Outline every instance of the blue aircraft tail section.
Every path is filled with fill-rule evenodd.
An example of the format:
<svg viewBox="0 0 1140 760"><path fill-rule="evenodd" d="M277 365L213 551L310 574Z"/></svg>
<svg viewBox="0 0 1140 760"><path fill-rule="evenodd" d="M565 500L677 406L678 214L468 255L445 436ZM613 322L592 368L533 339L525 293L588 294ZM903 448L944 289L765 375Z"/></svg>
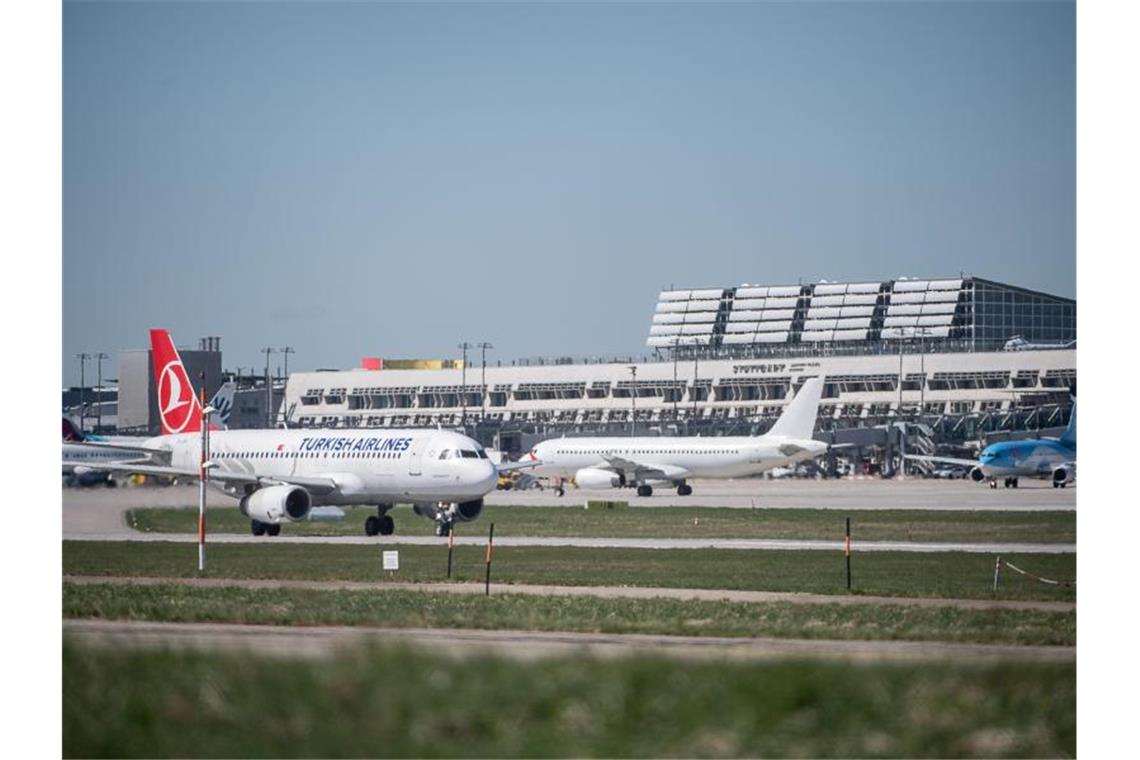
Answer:
<svg viewBox="0 0 1140 760"><path fill-rule="evenodd" d="M1072 409L1070 419L1066 429L1059 439L1060 443L1072 448L1076 449L1076 438L1077 406L1074 390Z"/></svg>

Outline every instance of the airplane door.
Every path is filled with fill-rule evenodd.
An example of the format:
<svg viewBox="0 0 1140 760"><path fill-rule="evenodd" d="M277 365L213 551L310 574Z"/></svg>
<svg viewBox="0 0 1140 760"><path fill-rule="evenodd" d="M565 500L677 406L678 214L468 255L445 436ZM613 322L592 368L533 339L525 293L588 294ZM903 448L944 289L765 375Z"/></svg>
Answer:
<svg viewBox="0 0 1140 760"><path fill-rule="evenodd" d="M409 450L409 455L408 464L410 476L420 476L422 473L422 459L423 447L426 441L425 437L421 436L416 436L412 440Z"/></svg>

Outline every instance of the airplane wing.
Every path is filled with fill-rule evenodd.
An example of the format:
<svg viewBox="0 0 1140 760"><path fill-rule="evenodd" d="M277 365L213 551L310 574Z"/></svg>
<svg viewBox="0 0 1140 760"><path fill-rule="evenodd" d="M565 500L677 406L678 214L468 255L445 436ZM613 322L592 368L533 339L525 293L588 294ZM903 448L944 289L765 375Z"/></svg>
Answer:
<svg viewBox="0 0 1140 760"><path fill-rule="evenodd" d="M498 472L501 473L531 468L541 465L543 461L536 459L528 461L508 462L495 465Z"/></svg>
<svg viewBox="0 0 1140 760"><path fill-rule="evenodd" d="M158 456L169 455L169 450L160 448L148 447L138 444L128 444L103 441L66 441L66 446L96 449L108 449L119 450L149 456Z"/></svg>
<svg viewBox="0 0 1140 760"><path fill-rule="evenodd" d="M684 478L688 476L688 471L682 467L668 466L661 467L653 465L645 465L626 458L612 455L602 455L610 469L623 473L627 481L635 482L654 479L673 480Z"/></svg>
<svg viewBox="0 0 1140 760"><path fill-rule="evenodd" d="M919 461L923 461L937 463L943 463L957 465L965 467L973 467L978 465L978 461L971 459L962 459L958 458L918 455L911 455L907 454L904 459Z"/></svg>
<svg viewBox="0 0 1140 760"><path fill-rule="evenodd" d="M301 486L314 495L323 495L334 492L339 488L337 484L332 478L319 478L299 476L291 476L287 479L261 475L228 471L212 468L208 480L222 483L255 484L260 486L279 485L292 485ZM134 465L120 462L106 463L99 462L96 468L102 471L121 472L131 474L137 474L194 479L198 479L198 469L186 469L157 465Z"/></svg>

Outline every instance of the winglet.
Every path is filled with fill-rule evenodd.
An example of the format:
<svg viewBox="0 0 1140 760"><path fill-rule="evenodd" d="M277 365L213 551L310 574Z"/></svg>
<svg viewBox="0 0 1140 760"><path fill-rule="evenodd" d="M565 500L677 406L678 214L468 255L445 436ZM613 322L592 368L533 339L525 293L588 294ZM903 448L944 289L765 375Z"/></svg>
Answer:
<svg viewBox="0 0 1140 760"><path fill-rule="evenodd" d="M811 439L814 431L823 384L821 377L812 377L805 381L799 392L787 406L779 418L767 434L798 439Z"/></svg>

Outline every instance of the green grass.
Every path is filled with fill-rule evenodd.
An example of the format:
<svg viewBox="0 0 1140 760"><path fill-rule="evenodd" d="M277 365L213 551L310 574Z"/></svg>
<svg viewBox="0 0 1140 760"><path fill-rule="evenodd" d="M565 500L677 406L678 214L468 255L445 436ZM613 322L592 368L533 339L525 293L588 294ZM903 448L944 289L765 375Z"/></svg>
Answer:
<svg viewBox="0 0 1140 760"><path fill-rule="evenodd" d="M571 507L488 506L476 525L458 525L459 533L485 535L487 522L495 522L497 535L544 536L680 538L747 538L843 540L845 517L851 517L854 541L907 540L918 542L951 541L996 542L1076 543L1076 511L1051 512L939 511L902 510L862 511L775 509L740 509L709 507L633 507L621 509L589 509ZM142 532L193 533L198 529L196 509L154 508L129 510L126 524ZM309 522L284 525L283 533L299 535L362 535L364 518L376 512L371 507L348 508L344 522ZM207 511L208 530L220 533L249 533L249 521L235 508L212 508ZM394 511L399 534L431 535L434 524L401 507Z"/></svg>
<svg viewBox="0 0 1140 760"><path fill-rule="evenodd" d="M1076 666L1040 663L965 664L876 664L820 662L689 662L646 657L602 660L580 657L523 662L488 656L453 660L398 647L362 648L322 661L297 661L243 654L108 650L65 644L63 652L63 754L67 757L356 757L691 756L695 757L786 756L854 757L1072 757L1076 751Z"/></svg>
<svg viewBox="0 0 1140 760"><path fill-rule="evenodd" d="M977 610L905 606L728 602L661 599L609 599L589 597L548 597L496 593L489 597L397 589L377 591L346 590L210 588L171 584L148 586L63 584L63 617L168 622L212 622L275 625L329 625L499 629L576 632L862 640L918 640L1002 644L1073 646L1076 638L1076 613L1020 610Z"/></svg>
<svg viewBox="0 0 1140 760"><path fill-rule="evenodd" d="M492 573L493 581L507 583L731 589L846 594L844 561L841 552L807 551L610 549L570 547L497 547ZM381 550L393 545L274 544L269 540L259 544L208 545L205 577L377 581L390 580L432 582L446 579L446 546L400 546L400 571L392 576L381 570ZM952 553L876 553L856 554L852 560L854 592L863 594L913 597L992 598L993 555ZM197 577L197 546L189 543L63 541L63 570L65 574L170 577ZM996 598L1074 601L1076 589L1042 584L1007 571ZM1029 554L1006 557L1024 569L1054 579L1075 579L1076 555ZM480 583L484 577L484 547L456 546L453 580Z"/></svg>

